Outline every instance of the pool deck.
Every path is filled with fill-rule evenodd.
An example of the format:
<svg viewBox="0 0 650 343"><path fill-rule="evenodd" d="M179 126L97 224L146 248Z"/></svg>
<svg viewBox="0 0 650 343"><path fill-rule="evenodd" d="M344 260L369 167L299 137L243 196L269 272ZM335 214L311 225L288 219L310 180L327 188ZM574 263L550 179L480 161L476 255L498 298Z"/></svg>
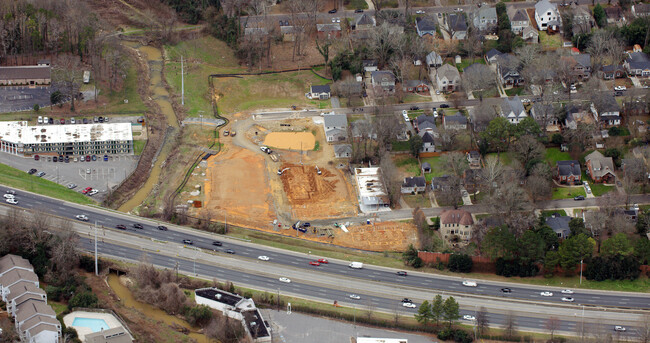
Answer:
<svg viewBox="0 0 650 343"><path fill-rule="evenodd" d="M96 312L80 311L75 311L63 317L64 324L68 327L74 327L78 334L81 341L85 343L85 336L94 332L89 328L85 327L73 326L72 324L75 318L103 319L108 325L110 329L119 327L123 327L119 320L109 313Z"/></svg>

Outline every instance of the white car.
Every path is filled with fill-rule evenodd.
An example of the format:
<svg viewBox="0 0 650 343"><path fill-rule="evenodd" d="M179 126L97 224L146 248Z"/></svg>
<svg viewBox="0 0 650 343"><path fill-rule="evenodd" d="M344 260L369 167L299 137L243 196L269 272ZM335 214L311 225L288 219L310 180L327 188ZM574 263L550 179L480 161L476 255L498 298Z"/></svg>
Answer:
<svg viewBox="0 0 650 343"><path fill-rule="evenodd" d="M463 318L465 320L471 321L475 321L477 319L474 316L470 315L464 315Z"/></svg>
<svg viewBox="0 0 650 343"><path fill-rule="evenodd" d="M403 116L406 123L407 122L408 124L409 120L408 112L407 110L403 110L402 113Z"/></svg>
<svg viewBox="0 0 650 343"><path fill-rule="evenodd" d="M633 204L632 209L636 211L639 211L640 209L638 204Z"/></svg>
<svg viewBox="0 0 650 343"><path fill-rule="evenodd" d="M545 292L541 292L540 295L546 297L552 297L553 295L553 293L552 292L544 291Z"/></svg>
<svg viewBox="0 0 650 343"><path fill-rule="evenodd" d="M425 14L425 11L423 10L416 10L416 12L414 13L419 14Z"/></svg>
<svg viewBox="0 0 650 343"><path fill-rule="evenodd" d="M280 277L279 280L280 282L287 283L291 283L291 280L288 278L284 277Z"/></svg>
<svg viewBox="0 0 650 343"><path fill-rule="evenodd" d="M93 189L87 193L88 196L92 196L98 193L99 193L99 191L95 189Z"/></svg>
<svg viewBox="0 0 650 343"><path fill-rule="evenodd" d="M8 198L10 199L6 199L6 202L10 204L18 204L18 201L13 198Z"/></svg>
<svg viewBox="0 0 650 343"><path fill-rule="evenodd" d="M402 307L411 308L416 308L417 306L413 303L408 302L406 303L401 304L404 306Z"/></svg>
<svg viewBox="0 0 650 343"><path fill-rule="evenodd" d="M71 117L70 122L71 124L75 124L76 122L75 118L73 117Z"/></svg>
<svg viewBox="0 0 650 343"><path fill-rule="evenodd" d="M7 199L12 199L16 197L12 194L4 194L4 198Z"/></svg>
<svg viewBox="0 0 650 343"><path fill-rule="evenodd" d="M459 12L463 12L463 9L461 8L456 8L455 12L456 11Z"/></svg>
<svg viewBox="0 0 650 343"><path fill-rule="evenodd" d="M76 188L77 186L76 184L72 183L71 183L67 185L67 188L72 189Z"/></svg>
<svg viewBox="0 0 650 343"><path fill-rule="evenodd" d="M466 281L468 280L462 282L463 286L472 287L477 287L477 283L473 281Z"/></svg>
<svg viewBox="0 0 650 343"><path fill-rule="evenodd" d="M563 297L561 300L564 302L573 302L575 301L574 298L570 297Z"/></svg>
<svg viewBox="0 0 650 343"><path fill-rule="evenodd" d="M618 91L622 91L626 90L626 86L616 86L615 85L614 90Z"/></svg>
<svg viewBox="0 0 650 343"><path fill-rule="evenodd" d="M614 330L618 332L625 332L626 330L626 328L622 326L618 326L618 325L614 327Z"/></svg>
<svg viewBox="0 0 650 343"><path fill-rule="evenodd" d="M82 215L76 215L75 218L82 221L88 221L89 219L86 215L80 214Z"/></svg>
<svg viewBox="0 0 650 343"><path fill-rule="evenodd" d="M267 256L258 256L258 259L264 261L268 261L271 259Z"/></svg>
<svg viewBox="0 0 650 343"><path fill-rule="evenodd" d="M560 292L563 294L574 294L574 291L573 291L569 289L565 289Z"/></svg>
<svg viewBox="0 0 650 343"><path fill-rule="evenodd" d="M361 299L362 298L358 295L354 294L350 294L349 297L349 298L357 300Z"/></svg>

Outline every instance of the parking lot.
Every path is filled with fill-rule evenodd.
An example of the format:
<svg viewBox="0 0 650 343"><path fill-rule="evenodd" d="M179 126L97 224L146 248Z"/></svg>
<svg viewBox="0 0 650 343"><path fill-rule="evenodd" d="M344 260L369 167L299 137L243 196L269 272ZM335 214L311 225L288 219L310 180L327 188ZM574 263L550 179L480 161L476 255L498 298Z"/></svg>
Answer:
<svg viewBox="0 0 650 343"><path fill-rule="evenodd" d="M41 107L45 107L50 105L50 95L53 90L51 86L36 86L32 87L22 86L4 86L0 88L0 113L32 110L35 104L37 104Z"/></svg>
<svg viewBox="0 0 650 343"><path fill-rule="evenodd" d="M22 170L26 172L33 168L40 172L46 172L43 178L60 184L65 186L71 183L78 185L74 190L80 192L87 187L92 187L100 192L93 197L100 201L107 195L106 190L117 186L137 165L138 156L130 155L117 155L113 156L109 155L109 160L105 161L99 157L97 161L83 162L74 162L71 158L69 163L61 162L48 162L46 156L41 156L40 160L36 161L32 158L27 158L4 153L0 153L0 163L6 164L12 167Z"/></svg>

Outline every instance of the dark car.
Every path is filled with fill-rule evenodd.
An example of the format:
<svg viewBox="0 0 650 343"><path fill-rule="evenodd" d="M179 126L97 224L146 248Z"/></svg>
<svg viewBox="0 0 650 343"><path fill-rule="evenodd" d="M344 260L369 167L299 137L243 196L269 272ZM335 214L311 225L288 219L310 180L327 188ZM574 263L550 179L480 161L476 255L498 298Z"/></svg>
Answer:
<svg viewBox="0 0 650 343"><path fill-rule="evenodd" d="M419 110L419 107L417 106L414 106L410 107L410 110Z"/></svg>
<svg viewBox="0 0 650 343"><path fill-rule="evenodd" d="M357 9L353 12L358 13L362 13L365 11L362 9Z"/></svg>
<svg viewBox="0 0 650 343"><path fill-rule="evenodd" d="M117 227L115 228L122 230L127 230L127 227L125 225L119 224L115 226Z"/></svg>
<svg viewBox="0 0 650 343"><path fill-rule="evenodd" d="M83 118L82 120L83 124L88 124L88 119L87 118Z"/></svg>
<svg viewBox="0 0 650 343"><path fill-rule="evenodd" d="M59 157L59 162L64 162L64 157L65 156L61 155Z"/></svg>
<svg viewBox="0 0 650 343"><path fill-rule="evenodd" d="M442 104L438 107L443 108L448 108L451 107L447 104Z"/></svg>
<svg viewBox="0 0 650 343"><path fill-rule="evenodd" d="M585 197L581 195L574 197L575 202L576 201L585 200Z"/></svg>
<svg viewBox="0 0 650 343"><path fill-rule="evenodd" d="M64 160L66 162L64 163L69 163L70 161L69 157L67 155Z"/></svg>
<svg viewBox="0 0 650 343"><path fill-rule="evenodd" d="M100 116L98 118L99 123L103 123L104 122L104 118Z"/></svg>
<svg viewBox="0 0 650 343"><path fill-rule="evenodd" d="M337 13L337 9L333 9L327 12L330 14L332 14Z"/></svg>
<svg viewBox="0 0 650 343"><path fill-rule="evenodd" d="M136 223L132 225L134 226L133 227L137 229L142 229L144 228L142 224Z"/></svg>
<svg viewBox="0 0 650 343"><path fill-rule="evenodd" d="M34 159L35 161L39 161L40 160L40 156L38 155L34 155Z"/></svg>
<svg viewBox="0 0 650 343"><path fill-rule="evenodd" d="M49 124L54 124L54 119L53 118L49 118L48 121Z"/></svg>
<svg viewBox="0 0 650 343"><path fill-rule="evenodd" d="M191 240L185 239L181 241L185 244L193 245L193 242Z"/></svg>
<svg viewBox="0 0 650 343"><path fill-rule="evenodd" d="M407 272L405 271L398 271L396 274L399 276L407 276Z"/></svg>
<svg viewBox="0 0 650 343"><path fill-rule="evenodd" d="M225 252L229 254L235 254L234 250L230 249L227 249Z"/></svg>
<svg viewBox="0 0 650 343"><path fill-rule="evenodd" d="M312 225L308 222L304 222L306 223L303 223L303 227L305 227L306 228L311 226Z"/></svg>
<svg viewBox="0 0 650 343"><path fill-rule="evenodd" d="M96 161L97 159L96 155L92 155L91 157L92 161Z"/></svg>
<svg viewBox="0 0 650 343"><path fill-rule="evenodd" d="M214 241L213 240L212 245L217 246L222 246L222 242L218 241Z"/></svg>
<svg viewBox="0 0 650 343"><path fill-rule="evenodd" d="M64 118L61 118L60 120L60 124L65 124L65 122L66 122Z"/></svg>
<svg viewBox="0 0 650 343"><path fill-rule="evenodd" d="M90 155L86 155L88 156L85 156L85 160L86 162L90 162L91 160L91 159Z"/></svg>
<svg viewBox="0 0 650 343"><path fill-rule="evenodd" d="M501 292L506 293L510 293L513 291L509 288L501 288Z"/></svg>
<svg viewBox="0 0 650 343"><path fill-rule="evenodd" d="M156 227L159 229L157 230L166 231L168 230L166 226L161 226L163 225Z"/></svg>
<svg viewBox="0 0 650 343"><path fill-rule="evenodd" d="M104 161L108 161L108 155L104 155L103 157Z"/></svg>
<svg viewBox="0 0 650 343"><path fill-rule="evenodd" d="M28 173L28 174L32 175L36 173L37 171L38 170L33 168L29 170Z"/></svg>
<svg viewBox="0 0 650 343"><path fill-rule="evenodd" d="M404 303L412 303L412 300L407 298L403 298L402 301Z"/></svg>
<svg viewBox="0 0 650 343"><path fill-rule="evenodd" d="M53 162L57 162L58 161L58 157L54 156L52 160Z"/></svg>

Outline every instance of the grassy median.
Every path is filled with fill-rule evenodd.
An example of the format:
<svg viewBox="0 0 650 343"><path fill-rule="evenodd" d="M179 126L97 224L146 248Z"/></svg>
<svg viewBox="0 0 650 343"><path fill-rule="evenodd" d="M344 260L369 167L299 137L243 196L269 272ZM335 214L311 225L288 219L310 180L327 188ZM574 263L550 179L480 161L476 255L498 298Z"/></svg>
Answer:
<svg viewBox="0 0 650 343"><path fill-rule="evenodd" d="M42 195L80 204L92 204L96 203L86 196L56 183L27 173L0 163L0 183L14 188L21 189L36 193Z"/></svg>

